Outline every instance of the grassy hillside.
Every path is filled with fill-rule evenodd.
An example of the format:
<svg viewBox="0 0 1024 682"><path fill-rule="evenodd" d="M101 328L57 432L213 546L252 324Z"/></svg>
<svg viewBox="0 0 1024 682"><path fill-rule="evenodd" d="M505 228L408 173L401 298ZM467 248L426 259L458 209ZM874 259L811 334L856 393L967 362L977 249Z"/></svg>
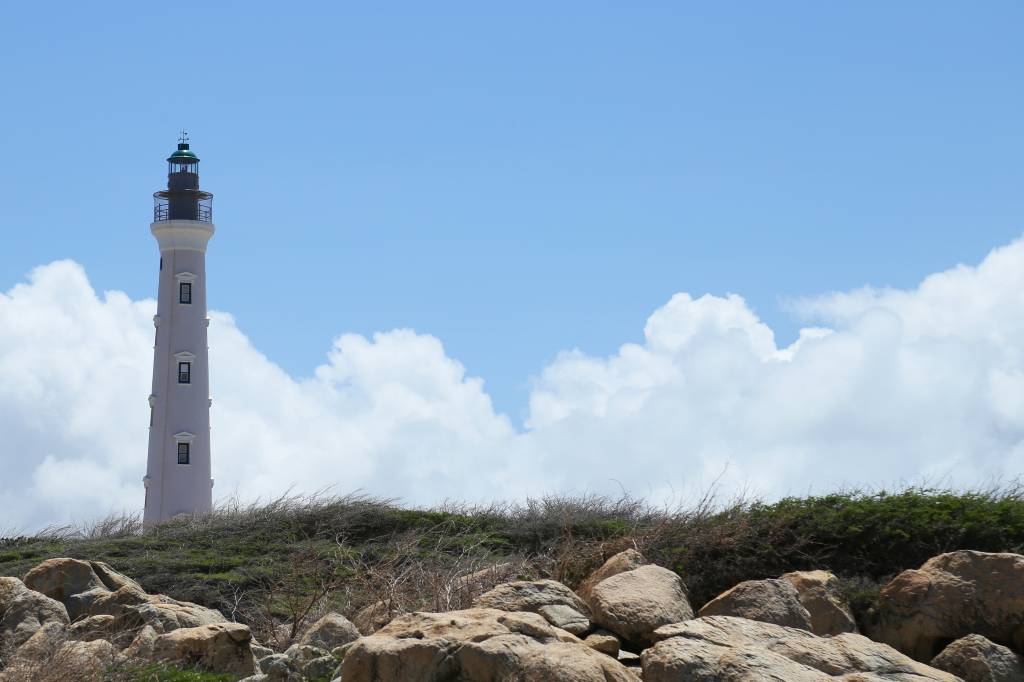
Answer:
<svg viewBox="0 0 1024 682"><path fill-rule="evenodd" d="M678 572L687 584L695 607L742 580L773 577L790 570L828 568L843 578L860 617L868 611L879 582L936 554L957 549L1021 552L1024 548L1024 491L1017 487L982 492L909 489L893 493L843 493L819 497L789 498L773 503L741 501L724 505L709 502L692 509L663 510L632 499L549 497L518 505L411 510L368 498L284 498L266 505L226 507L206 516L177 520L142 533L137 517L112 518L86 528L52 528L36 536L0 539L0 575L20 576L43 559L64 556L102 560L139 581L146 589L217 608L267 637L274 623L310 617L329 607L350 615L379 599L405 609L445 610L467 605L457 589L458 577L494 564L509 562L509 575L553 578L574 586L608 556L634 545L651 560Z"/></svg>

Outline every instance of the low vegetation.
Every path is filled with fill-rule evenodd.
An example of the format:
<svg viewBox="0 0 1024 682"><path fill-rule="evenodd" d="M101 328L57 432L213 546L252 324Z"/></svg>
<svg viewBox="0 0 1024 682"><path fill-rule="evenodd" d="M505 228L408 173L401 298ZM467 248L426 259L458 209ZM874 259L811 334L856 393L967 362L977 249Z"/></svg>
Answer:
<svg viewBox="0 0 1024 682"><path fill-rule="evenodd" d="M636 547L654 562L675 570L687 583L695 607L742 580L772 577L794 570L825 568L842 577L858 617L870 611L880 583L901 570L916 567L933 555L958 549L1021 552L1024 548L1024 488L1011 486L987 491L960 492L915 488L891 492L849 492L771 502L739 500L724 505L709 499L689 509L661 509L632 498L546 497L521 504L410 509L366 497L286 497L267 504L226 506L209 515L178 519L143 532L137 516L109 518L89 527L50 528L33 536L0 538L0 575L20 576L44 559L62 556L104 561L140 582L145 589L219 609L230 618L250 624L262 642L291 635L274 631L277 624L305 622L330 608L351 616L367 605L382 601L400 609L445 610L466 607L458 578L499 563L514 577L551 577L574 587L607 557L629 546Z"/></svg>

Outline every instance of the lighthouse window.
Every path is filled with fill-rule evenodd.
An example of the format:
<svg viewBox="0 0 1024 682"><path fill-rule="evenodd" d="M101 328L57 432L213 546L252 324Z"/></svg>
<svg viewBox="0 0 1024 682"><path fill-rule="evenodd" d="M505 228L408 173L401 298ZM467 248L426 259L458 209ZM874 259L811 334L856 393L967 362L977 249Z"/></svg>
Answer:
<svg viewBox="0 0 1024 682"><path fill-rule="evenodd" d="M189 362L178 362L178 382L181 384L190 384L191 363Z"/></svg>
<svg viewBox="0 0 1024 682"><path fill-rule="evenodd" d="M178 464L190 464L190 444L186 442L179 442L177 445L177 460Z"/></svg>
<svg viewBox="0 0 1024 682"><path fill-rule="evenodd" d="M192 304L192 284L189 282L181 282L179 285L179 302L183 304Z"/></svg>

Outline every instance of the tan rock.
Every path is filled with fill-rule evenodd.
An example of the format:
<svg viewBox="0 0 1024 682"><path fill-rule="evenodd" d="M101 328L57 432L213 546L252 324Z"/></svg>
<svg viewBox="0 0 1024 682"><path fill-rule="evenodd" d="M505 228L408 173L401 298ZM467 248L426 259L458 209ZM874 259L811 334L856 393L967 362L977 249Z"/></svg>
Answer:
<svg viewBox="0 0 1024 682"><path fill-rule="evenodd" d="M352 621L360 633L369 634L375 632L403 612L395 602L378 601L363 608L353 617Z"/></svg>
<svg viewBox="0 0 1024 682"><path fill-rule="evenodd" d="M931 662L931 666L962 678L966 682L1024 682L1024 659L1006 647L994 643L980 635L968 635L950 644L937 656Z"/></svg>
<svg viewBox="0 0 1024 682"><path fill-rule="evenodd" d="M635 569L648 563L641 553L634 549L628 549L614 555L588 577L580 586L576 593L585 601L589 603L592 588L600 582L614 575Z"/></svg>
<svg viewBox="0 0 1024 682"><path fill-rule="evenodd" d="M342 615L334 612L330 612L322 617L307 630L299 640L300 644L313 646L328 650L344 645L359 638L360 634L354 625Z"/></svg>
<svg viewBox="0 0 1024 682"><path fill-rule="evenodd" d="M699 612L699 616L733 616L811 631L811 618L806 608L801 604L797 590L789 581L777 579L744 581L723 593L702 607Z"/></svg>
<svg viewBox="0 0 1024 682"><path fill-rule="evenodd" d="M117 618L110 628L118 631L150 625L160 633L182 627L186 628L227 621L218 611L187 602L178 601L165 595L147 594L137 582L115 571L106 563L65 558L46 560L30 570L25 577L27 586L63 603L67 609L71 620L100 615L109 615Z"/></svg>
<svg viewBox="0 0 1024 682"><path fill-rule="evenodd" d="M246 676L255 673L255 662L250 646L252 636L248 626L236 623L218 623L190 628L179 628L156 637L151 654L153 660L179 664L195 665L209 671Z"/></svg>
<svg viewBox="0 0 1024 682"><path fill-rule="evenodd" d="M540 614L553 625L578 635L590 629L589 609L583 601L568 587L554 580L539 580L535 581L517 581L498 585L473 600L473 608L491 608L513 612L531 612Z"/></svg>
<svg viewBox="0 0 1024 682"><path fill-rule="evenodd" d="M131 659L146 660L151 660L153 656L153 650L158 634L154 628L150 626L144 626L138 632L130 644L125 648L123 652L126 657Z"/></svg>
<svg viewBox="0 0 1024 682"><path fill-rule="evenodd" d="M593 621L626 640L638 644L650 644L654 630L664 625L693 618L693 611L688 602L684 582L673 572L655 565L646 565L635 569L616 574L601 581L591 589L590 604Z"/></svg>
<svg viewBox="0 0 1024 682"><path fill-rule="evenodd" d="M95 598L123 587L130 587L142 592L142 588L133 580L115 571L106 563L66 558L53 558L45 561L33 568L26 574L24 579L28 587L44 594L64 604L72 621L88 613L90 604Z"/></svg>
<svg viewBox="0 0 1024 682"><path fill-rule="evenodd" d="M21 580L11 577L0 577L0 659L5 659L16 649L26 642L43 626L49 623L57 624L63 629L70 622L65 608L61 603L26 587Z"/></svg>
<svg viewBox="0 0 1024 682"><path fill-rule="evenodd" d="M67 625L58 621L48 621L38 628L15 650L2 657L5 666L0 674L0 682L23 682L47 677L57 652L67 641Z"/></svg>
<svg viewBox="0 0 1024 682"><path fill-rule="evenodd" d="M91 641L101 639L108 639L116 633L116 618L111 615L103 615L89 616L77 621L70 626L68 633L69 639L81 641Z"/></svg>
<svg viewBox="0 0 1024 682"><path fill-rule="evenodd" d="M218 611L192 603L179 601L165 595L151 595L131 587L125 586L113 592L108 592L93 600L88 610L88 615L97 615L106 614L115 616L116 620L115 629L133 629L146 625L154 627L158 633L169 632L178 628L191 628L210 624L227 622L225 617Z"/></svg>
<svg viewBox="0 0 1024 682"><path fill-rule="evenodd" d="M111 642L101 639L89 641L69 641L64 643L57 652L54 662L56 666L64 669L77 671L83 678L100 675L121 660L121 654Z"/></svg>
<svg viewBox="0 0 1024 682"><path fill-rule="evenodd" d="M797 591L801 605L806 609L810 617L810 632L822 636L829 636L847 632L857 632L857 627L849 606L841 594L839 580L830 572L821 570L793 572L782 575L780 579L791 583Z"/></svg>
<svg viewBox="0 0 1024 682"><path fill-rule="evenodd" d="M972 634L980 634L994 641L1010 643L1019 651L1024 651L1024 556L1016 554L959 551L932 557L920 569L904 571L883 588L879 595L876 619L869 632L872 638L884 642L921 661L930 661L947 642Z"/></svg>
<svg viewBox="0 0 1024 682"><path fill-rule="evenodd" d="M642 659L645 682L776 680L788 682L815 682L835 679L867 681L890 680L896 682L958 682L956 677L913 660L889 647L853 633L845 633L832 637L818 637L805 630L729 616L710 616L665 626L654 633L658 643L643 652Z"/></svg>
<svg viewBox="0 0 1024 682"><path fill-rule="evenodd" d="M603 630L588 635L584 640L584 644L598 652L608 655L614 658L618 658L621 644L618 638L609 632Z"/></svg>
<svg viewBox="0 0 1024 682"><path fill-rule="evenodd" d="M430 682L449 679L464 682L491 682L519 680L562 682L637 682L637 677L614 659L591 649L571 635L558 631L537 614L526 612L507 612L494 609L477 608L446 613L414 613L400 616L371 636L359 639L347 650L341 669L341 682Z"/></svg>

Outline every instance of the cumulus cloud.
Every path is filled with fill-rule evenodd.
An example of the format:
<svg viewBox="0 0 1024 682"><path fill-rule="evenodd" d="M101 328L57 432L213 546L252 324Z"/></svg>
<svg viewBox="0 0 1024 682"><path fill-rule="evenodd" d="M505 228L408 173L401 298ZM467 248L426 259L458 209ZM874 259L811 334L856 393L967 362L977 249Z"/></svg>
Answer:
<svg viewBox="0 0 1024 682"><path fill-rule="evenodd" d="M992 251L977 267L960 266L928 277L914 290L861 289L794 301L791 310L809 323L795 343L783 348L741 297L677 294L648 318L642 344L625 344L611 357L591 357L577 350L565 351L536 375L523 429L495 411L480 379L469 377L436 338L408 330L340 336L312 377L293 378L256 350L228 314L214 312L210 329L214 474L218 496L269 497L286 491L361 490L424 505L447 499L475 500L512 499L549 491L627 491L657 499L702 490L717 478L727 492L742 486L769 497L853 485L882 485L926 479L964 485L1017 476L1024 459L1024 241ZM142 506L154 301L133 301L119 291L96 295L80 265L65 260L40 267L0 298L0 428L6 436L0 454L0 526L34 527Z"/></svg>

